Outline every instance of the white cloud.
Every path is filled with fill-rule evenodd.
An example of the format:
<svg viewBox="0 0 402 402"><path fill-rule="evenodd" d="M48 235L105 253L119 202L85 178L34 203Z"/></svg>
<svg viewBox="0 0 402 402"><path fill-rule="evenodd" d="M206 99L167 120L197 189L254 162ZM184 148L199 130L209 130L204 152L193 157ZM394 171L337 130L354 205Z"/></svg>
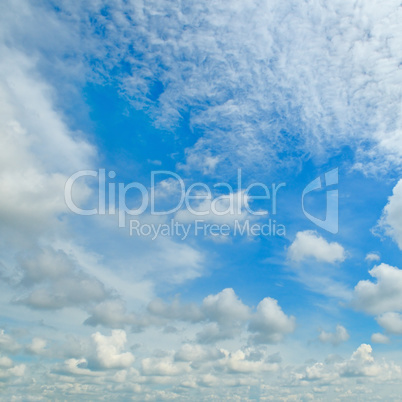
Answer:
<svg viewBox="0 0 402 402"><path fill-rule="evenodd" d="M388 333L402 335L402 316L400 313L392 312L387 312L383 314L382 314L376 318L378 324L382 326Z"/></svg>
<svg viewBox="0 0 402 402"><path fill-rule="evenodd" d="M200 308L200 307L195 304L182 304L179 298L176 296L170 304L165 303L162 299L156 299L149 303L147 309L151 314L161 318L165 318L171 320L177 320L190 321L195 322L202 321L205 317Z"/></svg>
<svg viewBox="0 0 402 402"><path fill-rule="evenodd" d="M373 333L371 337L371 342L374 343L385 344L389 343L390 340L389 339L386 335L379 333Z"/></svg>
<svg viewBox="0 0 402 402"><path fill-rule="evenodd" d="M23 377L25 373L26 369L26 365L24 364L14 365L12 362L12 366L3 368L4 367L0 367L0 380L4 382L8 382L9 380L14 378L17 377Z"/></svg>
<svg viewBox="0 0 402 402"><path fill-rule="evenodd" d="M193 362L208 361L215 360L219 358L224 356L223 352L215 348L211 348L196 344L183 344L180 348L174 355L174 360L178 361Z"/></svg>
<svg viewBox="0 0 402 402"><path fill-rule="evenodd" d="M302 154L320 155L347 144L356 151L357 166L364 170L400 167L401 145L399 132L401 88L399 19L401 10L397 1L387 0L379 4L336 1L328 5L322 3L246 2L236 0L223 6L218 2L190 2L186 4L159 1L115 2L61 2L55 7L15 0L1 6L0 39L14 48L13 52L1 45L0 77L0 185L3 191L0 206L2 265L19 275L28 297L18 299L38 308L78 306L92 313L87 322L117 328L124 325L157 326L180 322L179 336L175 338L176 349L163 357L149 356L155 344L162 344L171 334L130 334L130 342L140 336L147 341L138 350L143 356L136 360L126 349L127 333L116 330L109 337L96 333L93 337L94 355L75 345L67 345L54 355L76 354L59 365L59 372L49 371L44 350L48 350L40 334L24 348L8 333L0 331L0 349L5 353L39 352L41 363L15 364L9 356L0 357L0 389L5 399L93 399L96 394L108 399L233 399L233 388L238 399L295 399L368 398L398 399L400 392L400 367L374 358L370 345L362 345L350 358L339 363L314 363L303 372L287 367L278 375L264 373L279 367L258 351L235 348L229 352L194 344L181 347L183 340L191 342L202 325L214 340L235 336L233 343L246 339L248 322L252 342L276 342L295 329L294 317L285 314L275 299L265 298L255 310L242 302L230 288L209 297L200 305L154 301L142 317L135 316L118 295L109 298L107 274L100 280L96 274L97 264L87 271L80 254L58 253L52 242L58 237L76 237L60 217L66 210L62 197L63 183L72 170L90 165L94 150L79 133L71 131L59 109L63 97L44 82L39 70L60 89L71 85L71 80L97 75L88 70L95 66L106 73L124 60L125 72L118 72L122 91L131 96L136 107L149 111L161 126L174 128L190 107L189 124L197 141L186 152L186 167L207 173L225 174L224 164L246 166L255 163L269 170L291 149L297 161ZM119 267L155 278L158 283L179 284L203 274L204 255L193 247L165 240L153 246L145 241L127 248L130 259L114 261L119 252L110 252L111 268ZM355 291L359 307L380 315L378 321L398 332L400 316L400 308L398 276L383 269L377 284L362 285ZM88 330L78 326L83 313L58 311L50 324L48 311L29 311L30 319L44 319L41 325L57 338L70 328L78 332ZM343 247L323 241L330 254L301 251L302 259L311 257L323 262L344 261ZM152 297L150 282L124 280L127 290L146 303ZM394 237L399 243L398 198L385 212ZM398 387L394 396L388 389L385 398L365 377L384 384L384 388ZM152 101L151 85L159 80L163 89L157 102ZM90 195L89 188L83 185L76 194L82 201ZM1 306L9 317L22 306ZM130 366L136 363L143 369L141 376ZM332 294L340 294L340 287L333 287ZM364 385L356 386L356 375ZM11 386L2 386L9 381L17 381ZM13 322L24 318L15 314ZM368 303L370 293L376 301ZM116 269L115 280L122 273Z"/></svg>
<svg viewBox="0 0 402 402"><path fill-rule="evenodd" d="M82 139L78 133L73 134L64 123L62 117L54 109L52 101L52 90L37 73L35 63L28 57L18 51L9 49L0 44L4 56L0 62L0 133L0 184L3 196L0 201L0 220L8 231L7 242L15 238L19 241L32 242L36 234L48 231L49 225L62 226L54 217L68 211L64 199L64 185L67 179L72 173L86 165L90 164L94 156L94 148ZM75 196L77 201L82 201L89 196L89 188L84 184L79 184L76 189Z"/></svg>
<svg viewBox="0 0 402 402"><path fill-rule="evenodd" d="M21 347L18 343L18 342L13 339L10 335L6 334L4 330L2 328L0 331L0 350L3 351L10 353L14 353L18 351Z"/></svg>
<svg viewBox="0 0 402 402"><path fill-rule="evenodd" d="M275 1L267 3L236 1L223 8L220 3L200 2L183 5L154 1L150 4L114 2L108 8L108 16L103 15L101 4L62 5L64 14L84 17L75 19L71 31L75 34L79 25L85 51L96 60L102 60L104 69L116 68L123 61L131 67L122 71L121 86L131 98L135 107L147 110L162 127L175 127L187 109L191 109L190 126L204 135L187 152L188 164L207 173L214 169L217 157L221 163L257 164L267 169L282 161L281 154L291 149L296 158L304 154L323 155L348 144L356 153L357 167L367 171L401 166L401 148L399 130L402 114L398 105L401 98L399 59L400 32L398 23L401 12L398 1L386 0L380 4L356 3L338 0L329 5L320 3L311 4ZM155 82L162 88L156 99L153 95ZM97 29L85 24L91 16ZM93 32L101 32L97 38Z"/></svg>
<svg viewBox="0 0 402 402"><path fill-rule="evenodd" d="M271 371L275 371L279 368L278 364L274 363L268 363L261 360L250 359L250 350L246 350L246 352L242 350L238 350L231 353L227 351L223 350L225 357L220 360L219 364L226 368L229 372L238 373L251 373Z"/></svg>
<svg viewBox="0 0 402 402"><path fill-rule="evenodd" d="M334 333L323 331L320 332L319 339L320 341L326 343L332 343L333 345L337 345L348 340L350 336L349 335L346 329L346 328L341 325L337 324L336 328Z"/></svg>
<svg viewBox="0 0 402 402"><path fill-rule="evenodd" d="M122 330L113 330L111 336L105 336L98 332L92 335L92 338L96 347L96 358L100 367L105 369L124 368L131 366L134 361L134 357L132 353L123 351L127 342L126 332Z"/></svg>
<svg viewBox="0 0 402 402"><path fill-rule="evenodd" d="M27 348L28 353L33 353L31 354L39 355L43 354L47 345L47 341L44 339L38 337L34 337L36 338L33 338L31 344L27 346L26 350Z"/></svg>
<svg viewBox="0 0 402 402"><path fill-rule="evenodd" d="M136 323L136 317L134 314L126 312L126 307L124 302L120 300L107 300L95 306L91 311L91 315L85 322L85 324L93 326L102 325L106 327L113 328L123 328L127 325L132 325Z"/></svg>
<svg viewBox="0 0 402 402"><path fill-rule="evenodd" d="M244 321L248 319L250 312L249 307L243 304L232 288L228 288L215 295L210 295L203 299L202 308L206 315L210 320L222 323L227 323L235 321Z"/></svg>
<svg viewBox="0 0 402 402"><path fill-rule="evenodd" d="M393 363L388 363L384 361L376 361L372 354L372 347L367 344L361 344L352 354L350 358L343 360L328 361L326 364L322 363L317 363L306 368L304 379L311 381L322 381L324 384L335 383L342 378L364 377L375 378L379 381L386 381L390 379L401 379L401 368Z"/></svg>
<svg viewBox="0 0 402 402"><path fill-rule="evenodd" d="M197 340L202 343L212 343L220 340L233 338L241 333L245 324L250 317L250 310L248 306L244 305L235 293L233 289L228 288L215 295L210 295L204 298L201 308L208 322L197 335Z"/></svg>
<svg viewBox="0 0 402 402"><path fill-rule="evenodd" d="M270 298L265 298L258 304L256 313L252 317L249 325L249 329L253 334L250 340L254 343L276 343L281 341L285 335L294 331L295 329L295 317L286 315L278 304L277 300Z"/></svg>
<svg viewBox="0 0 402 402"><path fill-rule="evenodd" d="M63 364L55 370L64 374L78 376L99 376L99 373L94 372L87 368L88 361L84 358L77 359L75 358L72 358L65 360Z"/></svg>
<svg viewBox="0 0 402 402"><path fill-rule="evenodd" d="M295 239L288 249L288 256L292 261L299 262L309 258L313 258L320 262L333 263L344 261L346 257L344 248L339 243L333 242L328 242L314 231L307 230L309 231L297 232Z"/></svg>
<svg viewBox="0 0 402 402"><path fill-rule="evenodd" d="M393 194L388 199L388 203L384 208L382 217L379 224L384 230L386 234L393 238L398 245L401 250L402 248L402 180L400 180L393 189Z"/></svg>
<svg viewBox="0 0 402 402"><path fill-rule="evenodd" d="M188 363L180 362L174 362L170 356L165 358L147 358L143 359L141 363L142 371L145 375L160 376L175 376L183 373L190 370Z"/></svg>
<svg viewBox="0 0 402 402"><path fill-rule="evenodd" d="M281 341L285 335L294 331L295 327L295 317L286 315L278 304L277 300L270 298L263 299L258 305L256 311L243 303L231 288L227 288L218 293L205 297L200 305L193 303L182 303L177 295L169 304L158 298L150 302L144 312L135 314L127 312L125 305L121 300L107 300L94 307L91 311L91 315L84 323L95 326L100 325L112 328L123 328L130 325L135 331L143 331L150 327L163 327L168 328L178 323L189 323L199 325L203 328L196 333L196 341L202 344L210 344L229 339L233 339L243 334L247 337L247 329L252 332L250 340L256 343L276 343Z"/></svg>
<svg viewBox="0 0 402 402"><path fill-rule="evenodd" d="M374 283L369 280L362 280L354 287L354 299L352 303L356 308L372 314L379 314L391 311L402 311L402 270L383 263L369 271L369 274L378 281Z"/></svg>
<svg viewBox="0 0 402 402"><path fill-rule="evenodd" d="M8 368L12 367L13 363L11 359L7 357L3 356L4 357L0 357L0 367L3 368Z"/></svg>
<svg viewBox="0 0 402 402"><path fill-rule="evenodd" d="M380 257L378 253L368 253L365 258L366 261L371 262L376 261L380 261Z"/></svg>
<svg viewBox="0 0 402 402"><path fill-rule="evenodd" d="M84 273L77 267L77 263L63 252L48 248L37 250L28 257L21 259L20 265L23 275L21 283L28 289L33 289L27 297L19 297L16 302L38 309L58 309L70 306L87 306L94 302L99 302L109 297L109 293L105 288L102 282L95 278Z"/></svg>

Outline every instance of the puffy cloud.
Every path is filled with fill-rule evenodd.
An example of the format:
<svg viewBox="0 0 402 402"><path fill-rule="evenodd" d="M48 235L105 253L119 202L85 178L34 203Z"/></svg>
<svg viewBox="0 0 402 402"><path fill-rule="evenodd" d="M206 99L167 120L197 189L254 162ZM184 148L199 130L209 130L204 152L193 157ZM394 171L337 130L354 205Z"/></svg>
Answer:
<svg viewBox="0 0 402 402"><path fill-rule="evenodd" d="M197 334L197 341L204 344L213 343L222 340L229 339L233 338L241 333L243 327L238 323L232 323L234 324L211 322L204 325L202 330Z"/></svg>
<svg viewBox="0 0 402 402"><path fill-rule="evenodd" d="M5 356L1 356L3 357L0 357L0 367L3 368L8 368L12 367L13 363L11 359Z"/></svg>
<svg viewBox="0 0 402 402"><path fill-rule="evenodd" d="M226 323L236 321L243 321L248 319L250 312L249 307L243 304L232 288L228 288L215 295L208 295L203 301L202 308L206 315L209 319L221 323Z"/></svg>
<svg viewBox="0 0 402 402"><path fill-rule="evenodd" d="M27 346L27 352L30 353L37 355L39 355L43 354L47 345L47 341L44 339L38 337L34 337L36 338L33 338L31 344Z"/></svg>
<svg viewBox="0 0 402 402"><path fill-rule="evenodd" d="M241 302L232 289L225 289L216 295L210 295L203 300L202 308L209 322L198 335L198 341L205 343L213 342L220 339L231 338L240 334L246 323L248 323L248 330L252 332L251 341L255 343L275 343L281 341L285 334L292 332L295 328L295 317L286 315L278 304L277 300L270 298L265 298L259 303L255 312Z"/></svg>
<svg viewBox="0 0 402 402"><path fill-rule="evenodd" d="M255 312L241 301L232 288L227 288L218 293L205 297L200 305L193 303L182 303L177 295L170 304L158 298L149 303L145 312L136 314L127 312L124 303L120 300L107 300L95 306L91 311L91 315L84 323L91 326L101 325L112 328L122 328L128 325L135 331L143 331L152 326L169 328L176 322L183 322L202 325L202 329L196 333L196 341L202 344L208 344L227 339L231 339L244 333L249 329L252 333L253 342L264 343L275 343L281 341L284 335L293 331L295 327L295 317L284 314L276 299L266 298L259 303Z"/></svg>
<svg viewBox="0 0 402 402"><path fill-rule="evenodd" d="M380 314L385 312L402 310L402 270L383 263L369 271L369 273L372 277L377 279L376 284L369 280L362 280L354 287L354 299L352 303L356 308L372 314Z"/></svg>
<svg viewBox="0 0 402 402"><path fill-rule="evenodd" d="M350 336L349 335L347 331L343 326L338 324L336 328L334 333L323 331L320 332L319 339L320 341L326 343L332 343L333 345L337 345L348 340Z"/></svg>
<svg viewBox="0 0 402 402"><path fill-rule="evenodd" d="M285 335L294 331L295 329L295 317L286 315L278 304L277 300L270 298L265 298L257 305L257 311L250 320L249 329L253 334L251 338L252 342L257 343L276 343L282 340Z"/></svg>
<svg viewBox="0 0 402 402"><path fill-rule="evenodd" d="M33 288L32 292L26 297L20 297L16 302L38 309L58 309L70 306L86 306L94 302L99 302L109 297L109 293L101 282L97 279L84 273L77 266L76 262L63 252L47 248L36 252L29 256L22 259L20 266L23 274L22 283L26 288Z"/></svg>
<svg viewBox="0 0 402 402"><path fill-rule="evenodd" d="M83 358L78 359L74 358L66 359L63 364L57 367L56 367L55 371L64 374L76 376L98 376L99 374L87 368L88 363L87 359Z"/></svg>
<svg viewBox="0 0 402 402"><path fill-rule="evenodd" d="M170 306L159 299L149 303L148 312L160 318L167 318L182 321L199 322L203 324L202 330L197 333L197 341L203 344L214 343L220 340L229 339L241 334L249 323L248 328L252 333L253 342L262 343L275 343L281 341L284 335L293 331L295 327L295 318L287 316L282 310L275 299L266 298L259 303L256 312L242 302L231 288L227 288L216 294L205 297L200 307L193 304L182 306L177 297ZM156 322L144 316L142 323L146 322L150 325Z"/></svg>
<svg viewBox="0 0 402 402"><path fill-rule="evenodd" d="M92 335L92 338L96 347L96 358L97 362L101 368L107 369L126 368L132 365L134 358L133 354L129 352L122 352L127 342L126 332L122 330L113 330L111 336L105 336L98 332Z"/></svg>
<svg viewBox="0 0 402 402"><path fill-rule="evenodd" d="M341 379L357 377L363 377L375 378L379 381L386 381L392 379L401 379L401 368L393 363L388 363L384 361L376 361L372 354L372 347L367 344L362 344L353 352L350 358L337 360L328 361L325 363L314 363L313 365L306 367L304 375L298 378L303 380L312 381L318 381L324 384L335 383Z"/></svg>
<svg viewBox="0 0 402 402"><path fill-rule="evenodd" d="M137 320L135 315L126 312L126 308L124 302L120 300L107 300L95 306L91 311L91 315L84 323L91 326L103 325L103 326L111 328L122 328L126 326L126 325L135 324Z"/></svg>
<svg viewBox="0 0 402 402"><path fill-rule="evenodd" d="M380 257L379 254L375 253L368 253L365 258L366 261L371 262L376 261L380 261Z"/></svg>
<svg viewBox="0 0 402 402"><path fill-rule="evenodd" d="M293 243L289 246L288 255L292 261L299 262L309 258L313 258L320 262L331 263L341 262L345 260L346 257L344 248L339 243L333 242L328 242L314 231L307 230L309 231L298 232Z"/></svg>
<svg viewBox="0 0 402 402"><path fill-rule="evenodd" d="M163 358L146 358L142 360L141 365L143 374L147 375L156 376L176 376L181 374L190 370L188 363L180 362L174 362L171 357L167 357Z"/></svg>
<svg viewBox="0 0 402 402"><path fill-rule="evenodd" d="M229 372L234 373L250 373L272 371L276 371L278 368L278 364L274 363L269 363L259 359L253 359L252 355L250 350L242 351L244 350L238 350L231 353L227 351L223 350L223 353L225 353L225 357L219 361L219 364L225 367Z"/></svg>
<svg viewBox="0 0 402 402"><path fill-rule="evenodd" d="M381 366L374 363L374 358L372 355L372 347L367 344L361 344L356 351L354 351L350 359L344 363L340 365L340 371L341 375L350 376L372 376L380 374Z"/></svg>
<svg viewBox="0 0 402 402"><path fill-rule="evenodd" d="M384 230L386 234L393 238L398 245L401 250L402 248L402 180L400 180L393 189L393 194L388 199L388 203L384 208L382 217L379 224Z"/></svg>
<svg viewBox="0 0 402 402"><path fill-rule="evenodd" d="M174 355L174 360L178 361L193 362L208 361L217 359L224 356L222 351L215 348L207 348L204 346L196 344L183 344L180 348Z"/></svg>
<svg viewBox="0 0 402 402"><path fill-rule="evenodd" d="M181 304L179 298L175 297L171 304L167 304L161 299L156 299L149 303L147 308L149 312L153 315L164 318L176 320L181 320L186 321L197 322L204 319L204 315L199 307L195 304Z"/></svg>
<svg viewBox="0 0 402 402"><path fill-rule="evenodd" d="M371 337L371 342L374 343L385 344L389 343L389 339L386 335L379 333L373 333Z"/></svg>
<svg viewBox="0 0 402 402"><path fill-rule="evenodd" d="M13 379L24 376L26 369L26 364L15 364L8 356L4 356L0 355L0 383L12 381ZM0 330L0 351L6 354L15 354L21 350L21 345L16 341L9 335L5 334L4 330Z"/></svg>
<svg viewBox="0 0 402 402"><path fill-rule="evenodd" d="M379 325L381 325L388 333L401 335L402 333L402 316L400 313L392 312L387 312L383 314L382 314L378 317L376 319Z"/></svg>
<svg viewBox="0 0 402 402"><path fill-rule="evenodd" d="M4 330L2 328L0 331L0 350L11 353L13 353L17 352L20 348L21 347L18 342L13 339L10 335L6 334Z"/></svg>
<svg viewBox="0 0 402 402"><path fill-rule="evenodd" d="M3 365L0 365L0 381L5 382L7 382L17 377L23 377L25 373L26 369L26 365L24 364L14 365L14 363L10 360L6 358L2 358L2 361Z"/></svg>

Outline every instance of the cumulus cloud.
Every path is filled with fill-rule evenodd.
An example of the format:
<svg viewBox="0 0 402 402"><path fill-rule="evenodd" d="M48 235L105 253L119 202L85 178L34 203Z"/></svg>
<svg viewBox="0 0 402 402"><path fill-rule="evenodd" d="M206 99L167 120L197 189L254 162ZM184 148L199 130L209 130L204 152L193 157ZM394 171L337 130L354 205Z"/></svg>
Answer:
<svg viewBox="0 0 402 402"><path fill-rule="evenodd" d="M378 324L382 326L388 333L401 335L402 333L402 316L400 313L392 312L387 312L383 314L382 314L376 318Z"/></svg>
<svg viewBox="0 0 402 402"><path fill-rule="evenodd" d="M371 337L371 342L374 343L385 344L389 343L390 340L389 339L386 335L379 333L373 333Z"/></svg>
<svg viewBox="0 0 402 402"><path fill-rule="evenodd" d="M328 361L326 364L322 363L316 363L306 368L303 379L310 381L321 381L325 383L333 382L340 378L359 377L365 377L376 378L384 381L392 378L398 380L401 376L401 368L393 363L388 363L384 361L376 361L372 353L372 347L367 344L362 344L353 352L350 358L332 361Z"/></svg>
<svg viewBox="0 0 402 402"><path fill-rule="evenodd" d="M92 371L87 368L88 363L87 359L83 358L78 359L76 358L71 358L64 361L63 364L56 366L54 371L60 373L64 375L77 376L79 377L84 376L99 376L99 373Z"/></svg>
<svg viewBox="0 0 402 402"><path fill-rule="evenodd" d="M203 331L198 335L199 341L208 342L233 336L240 331L240 325L249 319L250 315L250 310L248 306L244 305L240 299L238 298L233 289L228 288L215 295L209 295L203 300L202 309L206 316L212 323L205 327Z"/></svg>
<svg viewBox="0 0 402 402"><path fill-rule="evenodd" d="M320 262L331 263L342 262L345 260L346 256L344 248L338 242L328 242L322 237L317 234L317 232L308 230L309 231L298 232L293 243L289 246L288 255L292 261L299 262L309 258L313 258Z"/></svg>
<svg viewBox="0 0 402 402"><path fill-rule="evenodd" d="M249 350L238 350L231 353L225 350L221 350L226 356L219 361L220 365L230 372L235 373L250 373L272 371L276 371L279 367L277 363L271 363L267 362L262 359L253 359L253 357Z"/></svg>
<svg viewBox="0 0 402 402"><path fill-rule="evenodd" d="M113 328L123 328L127 325L132 325L136 323L136 316L131 313L127 313L125 303L120 300L107 300L95 306L91 311L90 317L86 319L84 323L87 325L93 326L102 325L106 327Z"/></svg>
<svg viewBox="0 0 402 402"><path fill-rule="evenodd" d="M208 361L215 360L224 356L223 352L216 348L212 347L206 347L202 345L196 344L183 344L180 348L174 355L174 360L178 361L193 362Z"/></svg>
<svg viewBox="0 0 402 402"><path fill-rule="evenodd" d="M401 250L402 248L402 180L400 180L393 189L393 193L388 199L388 203L384 208L382 217L379 223L379 226L382 227L386 234L393 238L398 245Z"/></svg>
<svg viewBox="0 0 402 402"><path fill-rule="evenodd" d="M371 262L376 261L380 261L380 255L377 253L368 253L365 258L366 261Z"/></svg>
<svg viewBox="0 0 402 402"><path fill-rule="evenodd" d="M142 371L145 375L160 376L176 376L190 370L188 363L182 362L174 362L171 357L166 357L164 358L147 358L143 359L141 363Z"/></svg>
<svg viewBox="0 0 402 402"><path fill-rule="evenodd" d="M160 317L169 317L177 320L199 322L203 324L203 329L197 333L197 341L203 344L214 343L220 340L230 339L241 334L246 328L248 323L248 328L252 333L252 342L259 343L275 343L281 341L285 335L291 332L295 329L295 317L286 315L278 304L277 300L270 298L265 298L259 303L255 312L241 301L232 288L227 288L216 294L205 297L200 307L194 305L181 305L177 298L171 305L167 305L160 300L153 301L148 307L148 311Z"/></svg>
<svg viewBox="0 0 402 402"><path fill-rule="evenodd" d="M21 364L15 365L10 359L6 358L1 358L0 363L0 380L3 382L9 382L9 381L19 377L23 377L25 373L26 369L26 365L25 364Z"/></svg>
<svg viewBox="0 0 402 402"><path fill-rule="evenodd" d="M331 343L334 345L339 345L339 344L348 340L350 336L346 328L341 325L338 324L336 327L335 332L331 333L331 332L322 331L319 335L319 340L324 343Z"/></svg>
<svg viewBox="0 0 402 402"><path fill-rule="evenodd" d="M340 366L341 375L348 376L372 376L380 374L381 366L376 364L372 355L372 347L367 344L361 344L356 351L354 351L350 359Z"/></svg>
<svg viewBox="0 0 402 402"><path fill-rule="evenodd" d="M35 337L34 339L33 337L31 344L27 346L26 350L28 351L26 352L36 355L40 355L44 353L47 345L47 341L45 339L37 337Z"/></svg>
<svg viewBox="0 0 402 402"><path fill-rule="evenodd" d="M18 351L21 347L17 341L14 338L7 334L5 332L2 328L0 331L0 350L3 351L10 353L14 353Z"/></svg>
<svg viewBox="0 0 402 402"><path fill-rule="evenodd" d="M204 298L200 305L193 303L182 303L177 295L169 304L158 297L149 303L145 311L136 314L127 312L124 303L120 300L107 300L95 306L85 324L94 326L101 325L112 328L123 328L128 325L135 331L143 331L147 328L155 326L168 328L172 325L180 322L201 325L202 329L196 333L196 342L203 344L212 344L222 340L231 339L247 333L247 328L251 333L251 343L276 343L281 341L285 335L294 331L295 327L295 317L286 315L276 300L268 297L262 300L258 305L255 311L241 301L232 288L227 288L216 294L212 294Z"/></svg>
<svg viewBox="0 0 402 402"><path fill-rule="evenodd" d="M94 302L99 302L109 297L109 293L101 282L96 278L86 274L77 267L77 263L64 253L47 247L46 249L38 250L32 254L21 259L20 265L23 276L21 284L28 289L33 288L29 295L25 297L21 297L15 301L37 309L58 309L70 306L87 306Z"/></svg>
<svg viewBox="0 0 402 402"><path fill-rule="evenodd" d="M150 313L158 317L165 318L173 320L180 320L193 322L197 322L203 320L204 316L202 312L199 307L195 303L189 304L182 304L179 298L175 297L173 301L169 304L158 298L150 302L147 308Z"/></svg>
<svg viewBox="0 0 402 402"><path fill-rule="evenodd" d="M372 314L379 314L391 311L402 311L402 270L383 263L368 271L370 275L377 280L375 283L369 280L362 280L354 287L354 299L352 302L355 308L365 311Z"/></svg>
<svg viewBox="0 0 402 402"><path fill-rule="evenodd" d="M278 304L277 300L270 298L265 298L258 304L256 313L253 316L250 321L249 327L249 331L253 333L251 340L254 343L276 343L282 340L285 335L295 331L295 317L286 315Z"/></svg>
<svg viewBox="0 0 402 402"><path fill-rule="evenodd" d="M92 338L96 347L96 360L100 367L104 369L128 368L134 361L134 357L132 353L123 351L127 342L126 332L122 330L113 330L110 336L105 336L98 332L92 335Z"/></svg>

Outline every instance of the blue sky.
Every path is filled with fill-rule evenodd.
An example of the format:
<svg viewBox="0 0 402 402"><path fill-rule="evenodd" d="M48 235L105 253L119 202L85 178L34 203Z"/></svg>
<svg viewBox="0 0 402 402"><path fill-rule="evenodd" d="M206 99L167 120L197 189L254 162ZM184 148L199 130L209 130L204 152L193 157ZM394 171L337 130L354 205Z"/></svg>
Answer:
<svg viewBox="0 0 402 402"><path fill-rule="evenodd" d="M0 400L300 400L400 400L399 391L402 381L402 272L400 259L402 246L402 135L400 45L402 38L399 2L392 0L371 3L270 1L194 2L153 1L37 2L18 0L0 5L0 144L0 240ZM155 215L149 207L135 213L151 194L159 213L176 207L183 193L180 183L194 198L171 213ZM308 185L321 179L322 188L302 196ZM105 199L99 191L102 171L106 174ZM81 215L73 208L98 209L93 215ZM258 233L236 233L237 228L254 226ZM336 228L315 222L311 217L336 223ZM326 183L328 171L338 175L334 183ZM273 205L273 187L283 184L276 193L276 214ZM270 199L253 198L264 195L263 185L270 190ZM211 225L226 232L211 236ZM145 230L160 230L156 236L146 235ZM85 171L67 190L73 176ZM271 233L257 231L271 224ZM104 198L106 214L99 209Z"/></svg>

